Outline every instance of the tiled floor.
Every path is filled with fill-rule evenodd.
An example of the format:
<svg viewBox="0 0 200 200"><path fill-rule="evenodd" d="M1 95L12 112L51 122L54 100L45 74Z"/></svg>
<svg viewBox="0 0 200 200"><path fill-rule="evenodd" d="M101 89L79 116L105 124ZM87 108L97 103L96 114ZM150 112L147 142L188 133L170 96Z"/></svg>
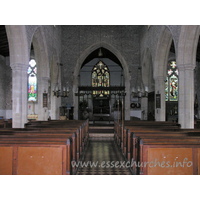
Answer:
<svg viewBox="0 0 200 200"><path fill-rule="evenodd" d="M106 139L90 139L89 144L86 150L84 158L82 162L82 165L84 161L86 165L87 163L87 167L79 165L79 169L78 170L77 175L131 175L130 171L126 167L122 165L124 161L123 157L121 153L114 142L114 139L108 139L110 138Z"/></svg>

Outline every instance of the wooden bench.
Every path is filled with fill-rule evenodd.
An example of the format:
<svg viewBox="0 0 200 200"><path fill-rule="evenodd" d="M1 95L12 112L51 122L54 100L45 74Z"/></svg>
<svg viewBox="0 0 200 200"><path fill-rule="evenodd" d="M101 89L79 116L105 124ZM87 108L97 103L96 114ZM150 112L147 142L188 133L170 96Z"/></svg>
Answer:
<svg viewBox="0 0 200 200"><path fill-rule="evenodd" d="M55 123L52 130L51 126L47 126L48 122L45 127L47 127L48 128L41 128L41 126L39 126L38 130L35 126L34 129L2 129L0 132L0 141L2 145L6 143L6 145L16 142L20 143L21 142L29 144L33 144L34 142L34 145L42 143L47 142L50 144L52 144L60 142L65 142L69 139L70 142L71 140L70 152L70 156L71 160L69 161L67 165L71 170L71 161L76 162L80 159L80 155L81 155L85 145L87 141L87 132L88 134L87 120L82 126L81 125L79 130L78 125L79 127L80 123L75 124L71 126L70 125L66 126L69 127L57 128L60 127L60 123L55 122ZM67 169L67 174L71 174L75 172L76 168L75 165L72 170L72 172L68 170ZM74 133L72 132L75 131Z"/></svg>
<svg viewBox="0 0 200 200"><path fill-rule="evenodd" d="M196 175L200 174L200 142L196 140L193 141L187 138L181 140L180 138L176 140L173 137L173 141L159 141L144 139L140 139L140 163L153 163L154 165L153 167L149 165L145 166L140 166L139 170L141 175L161 175L163 174L168 175L172 174L174 175L179 174ZM163 167L158 165L163 164Z"/></svg>
<svg viewBox="0 0 200 200"><path fill-rule="evenodd" d="M154 128L143 126L139 128L135 128L135 126L130 126L128 130L127 127L123 127L115 121L115 140L117 143L121 148L122 152L127 160L128 161L136 161L134 162L141 160L137 157L140 157L141 153L140 149L137 145L141 138L147 140L151 140L158 143L159 142L163 143L163 142L167 143L171 142L172 144L176 139L177 141L175 142L180 142L184 140L186 141L190 141L190 145L192 142L192 145L200 141L200 136L199 138L200 132L197 130L190 130L192 129L186 130L182 129L175 131L168 129L164 131L160 127L161 127L166 124L163 123L159 128L159 126L156 127L152 126ZM138 174L136 170L138 170L137 169L133 167L133 173ZM134 131L134 134L130 132Z"/></svg>
<svg viewBox="0 0 200 200"><path fill-rule="evenodd" d="M133 125L126 125L126 129L130 129L132 133L133 132L143 130L156 130L160 132L161 131L176 131L180 130L180 126L174 123L166 123L160 122L162 123L155 123L153 122L149 123L143 122L145 123L140 122L140 126ZM124 127L119 123L115 121L114 126L115 134L114 138L115 136L118 145L121 146L122 150L124 147L122 146L126 145L124 143L124 139L126 132L124 132ZM143 125L143 124L147 124L148 125ZM170 125L165 125L168 124ZM125 124L127 124L126 122ZM130 122L129 124L131 124ZM150 124L152 125L149 125Z"/></svg>
<svg viewBox="0 0 200 200"><path fill-rule="evenodd" d="M0 130L0 135L6 133L7 135L10 134L19 133L19 131L22 135L23 133L27 135L27 134L31 135L39 133L38 134L47 132L45 133L49 134L52 133L56 134L61 133L71 133L76 132L77 138L77 143L79 146L79 148L77 152L78 155L77 156L79 159L79 155L83 153L84 148L87 144L89 135L88 130L88 124L89 123L85 122L77 129L78 126L70 126L68 125L66 129L66 127L62 128L57 128L61 126L57 126L57 125L52 128L50 126L46 125L45 127L41 126L36 126L31 128L21 129L6 129Z"/></svg>
<svg viewBox="0 0 200 200"><path fill-rule="evenodd" d="M67 175L71 174L71 155L70 147L71 149L70 139L66 139L66 141L53 141L55 142L49 141L38 141L35 139L31 142L29 138L27 141L23 140L19 141L14 140L0 141L0 174L9 175Z"/></svg>

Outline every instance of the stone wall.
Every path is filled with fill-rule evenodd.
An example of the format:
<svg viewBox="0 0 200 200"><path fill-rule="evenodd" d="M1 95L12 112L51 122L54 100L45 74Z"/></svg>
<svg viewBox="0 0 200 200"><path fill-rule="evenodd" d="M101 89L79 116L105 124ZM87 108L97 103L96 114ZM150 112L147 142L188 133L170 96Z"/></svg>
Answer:
<svg viewBox="0 0 200 200"><path fill-rule="evenodd" d="M128 66L131 78L131 82L130 87L132 88L136 81L137 71L139 64L139 37L140 39L139 31L142 26L62 26L62 54L61 63L63 64L62 71L62 85L69 86L70 90L70 96L66 99L62 99L62 105L66 105L67 102L73 104L72 87L73 89L73 77L74 69L77 63L79 57L85 50L89 48L93 45L97 43L106 43L113 46L115 48L120 52L123 58L126 62ZM121 61L122 58L117 58Z"/></svg>
<svg viewBox="0 0 200 200"><path fill-rule="evenodd" d="M194 70L194 101L196 97L196 93L197 94L198 104L199 115L198 118L200 118L200 81L199 83L200 75L200 64L198 61L196 64L196 68Z"/></svg>
<svg viewBox="0 0 200 200"><path fill-rule="evenodd" d="M6 119L8 118L12 118L12 71L10 67L6 62L7 60L9 60L2 56L0 56L0 95L0 116L2 116Z"/></svg>

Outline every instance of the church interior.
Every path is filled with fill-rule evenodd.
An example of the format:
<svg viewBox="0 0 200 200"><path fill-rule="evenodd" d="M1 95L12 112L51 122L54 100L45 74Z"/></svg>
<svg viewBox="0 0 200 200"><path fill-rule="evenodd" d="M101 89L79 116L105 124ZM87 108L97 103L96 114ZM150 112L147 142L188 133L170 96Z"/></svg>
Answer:
<svg viewBox="0 0 200 200"><path fill-rule="evenodd" d="M0 25L0 140L0 175L7 175L200 175L200 170L200 100L200 31L200 25Z"/></svg>

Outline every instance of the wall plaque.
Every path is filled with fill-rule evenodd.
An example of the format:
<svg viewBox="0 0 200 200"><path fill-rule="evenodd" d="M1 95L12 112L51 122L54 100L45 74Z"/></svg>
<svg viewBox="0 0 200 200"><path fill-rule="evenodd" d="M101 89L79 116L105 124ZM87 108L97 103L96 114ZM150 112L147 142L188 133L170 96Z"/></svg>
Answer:
<svg viewBox="0 0 200 200"><path fill-rule="evenodd" d="M43 107L47 107L47 93L43 93Z"/></svg>
<svg viewBox="0 0 200 200"><path fill-rule="evenodd" d="M156 94L156 108L161 108L161 94Z"/></svg>

